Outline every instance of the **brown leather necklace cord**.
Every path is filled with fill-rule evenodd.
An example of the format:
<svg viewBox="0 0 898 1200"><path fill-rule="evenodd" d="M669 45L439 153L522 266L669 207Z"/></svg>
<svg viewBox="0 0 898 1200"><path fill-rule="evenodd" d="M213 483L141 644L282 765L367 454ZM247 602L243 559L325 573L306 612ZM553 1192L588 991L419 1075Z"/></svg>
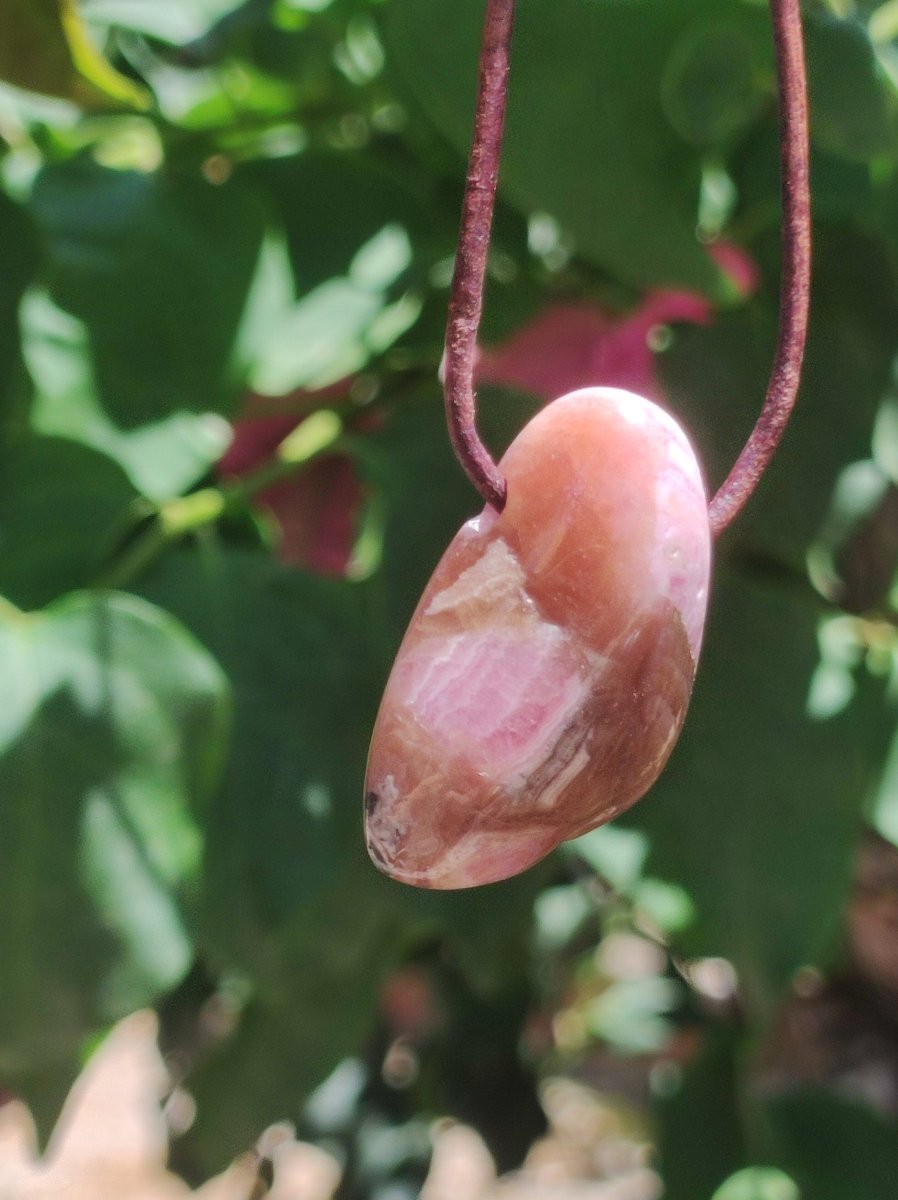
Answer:
<svg viewBox="0 0 898 1200"><path fill-rule="evenodd" d="M712 531L716 537L733 521L751 496L774 455L790 417L798 393L807 334L811 276L811 213L806 70L799 0L770 0L777 68L779 99L782 215L782 257L779 331L773 367L759 419L729 474L709 504L709 514Z"/></svg>
<svg viewBox="0 0 898 1200"><path fill-rule="evenodd" d="M770 0L778 83L781 161L782 228L782 269L779 330L774 362L762 409L752 433L723 484L709 503L709 520L715 537L725 530L750 498L780 443L798 394L807 333L811 270L811 215L806 71L799 0ZM479 328L502 145L516 0L487 0L474 128L449 307L444 360L444 386L448 430L458 460L485 501L501 511L506 499L506 483L477 430L474 379Z"/></svg>
<svg viewBox="0 0 898 1200"><path fill-rule="evenodd" d="M482 497L500 511L505 505L506 483L476 429L476 400L473 383L484 287L503 136L515 0L487 0L474 129L450 301L444 360L444 388L448 428L456 456Z"/></svg>

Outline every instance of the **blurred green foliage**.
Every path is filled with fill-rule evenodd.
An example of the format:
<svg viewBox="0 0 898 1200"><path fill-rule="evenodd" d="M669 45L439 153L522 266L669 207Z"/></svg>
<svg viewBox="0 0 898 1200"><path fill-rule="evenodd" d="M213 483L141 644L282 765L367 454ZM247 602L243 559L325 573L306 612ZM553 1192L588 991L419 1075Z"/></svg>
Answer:
<svg viewBox="0 0 898 1200"><path fill-rule="evenodd" d="M27 1099L45 1136L87 1051L118 1016L154 1004L198 1109L177 1161L198 1179L221 1167L277 1119L346 1149L345 1196L414 1195L427 1162L426 1119L448 1111L478 1126L502 1166L516 1165L542 1127L538 1080L583 1065L600 1045L641 1062L653 1101L654 1134L670 1200L817 1200L894 1195L896 1115L800 1079L764 1085L760 1066L798 972L846 964L841 926L864 824L896 838L897 540L888 534L898 476L898 55L896 3L808 3L817 266L812 331L802 401L778 458L739 524L722 540L705 653L690 721L669 769L649 797L616 826L585 837L521 879L470 894L422 895L381 879L362 854L359 806L366 742L389 663L420 590L449 536L477 504L448 448L436 378L473 99L482 0L8 0L0 12L0 514L0 651L6 699L0 722L0 1084ZM665 395L700 447L711 487L721 479L750 428L762 396L777 321L778 207L775 88L766 12L754 0L532 0L522 1L483 339L493 345L554 302L595 304L612 323L660 288L690 289L710 304L708 320L649 331ZM481 424L498 452L533 411L536 396L484 388ZM718 240L739 244L760 269L758 288L739 287L707 249ZM635 979L614 967L611 940L625 935L657 954ZM318 572L309 541L340 542L333 520L351 525L343 570ZM322 445L282 441L312 410L334 411ZM414 1051L415 1071L393 1084L380 1067L396 1039ZM708 962L733 984L724 997L701 983ZM208 1035L209 1005L228 1011L227 1034ZM321 471L337 454L351 469L351 486Z"/></svg>

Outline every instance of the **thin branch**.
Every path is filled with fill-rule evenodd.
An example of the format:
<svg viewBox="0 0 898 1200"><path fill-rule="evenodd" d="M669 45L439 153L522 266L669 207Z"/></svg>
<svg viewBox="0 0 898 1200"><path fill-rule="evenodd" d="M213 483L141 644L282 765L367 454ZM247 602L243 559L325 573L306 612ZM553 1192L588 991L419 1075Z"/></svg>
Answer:
<svg viewBox="0 0 898 1200"><path fill-rule="evenodd" d="M280 443L274 457L242 477L167 500L156 510L151 521L99 575L92 586L108 589L128 588L167 550L185 537L215 524L229 513L241 510L258 493L295 476L328 454L339 453L342 447L343 424L333 409L318 409ZM0 617L4 602L0 597Z"/></svg>
<svg viewBox="0 0 898 1200"><path fill-rule="evenodd" d="M444 363L444 385L447 422L454 451L467 475L486 501L501 511L506 497L506 483L479 436L476 425L476 401L474 383L477 335L482 311L483 294L503 135L515 0L486 0L485 24L480 59L479 84L472 145L449 308Z"/></svg>
<svg viewBox="0 0 898 1200"><path fill-rule="evenodd" d="M728 527L751 496L776 451L794 405L799 386L807 332L811 267L811 220L806 73L799 0L770 0L779 87L782 215L782 265L779 334L773 368L759 420L731 471L709 505L710 524L715 537Z"/></svg>

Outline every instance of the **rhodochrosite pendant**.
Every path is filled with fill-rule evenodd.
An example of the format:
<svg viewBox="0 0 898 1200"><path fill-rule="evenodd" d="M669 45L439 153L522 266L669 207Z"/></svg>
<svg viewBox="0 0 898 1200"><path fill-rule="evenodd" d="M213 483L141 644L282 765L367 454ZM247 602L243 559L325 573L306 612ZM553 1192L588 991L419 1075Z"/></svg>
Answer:
<svg viewBox="0 0 898 1200"><path fill-rule="evenodd" d="M385 691L373 736L366 779L366 834L370 856L383 872L410 885L445 889L487 884L522 872L562 842L610 820L640 798L658 776L680 732L692 689L705 618L710 568L710 536L706 495L695 454L678 424L656 405L630 392L595 387L565 395L542 410L516 438L499 465L507 481L507 502L501 514L490 506L460 529L434 572L405 635Z"/></svg>

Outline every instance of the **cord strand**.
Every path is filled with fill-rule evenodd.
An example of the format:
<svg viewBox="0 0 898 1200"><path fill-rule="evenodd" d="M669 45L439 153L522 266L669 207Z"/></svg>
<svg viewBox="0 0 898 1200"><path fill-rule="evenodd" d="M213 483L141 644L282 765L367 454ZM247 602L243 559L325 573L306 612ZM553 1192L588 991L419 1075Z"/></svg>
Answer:
<svg viewBox="0 0 898 1200"><path fill-rule="evenodd" d="M811 275L811 214L806 70L799 0L770 0L778 79L779 103L782 214L782 261L779 329L774 362L762 409L752 433L723 484L710 502L709 515L713 535L719 536L738 515L754 491L778 447L797 398L807 334Z"/></svg>
<svg viewBox="0 0 898 1200"><path fill-rule="evenodd" d="M487 0L480 60L479 83L472 144L449 307L443 371L447 423L455 453L471 481L487 502L501 512L506 498L506 482L480 438L476 424L476 400L474 381L477 345L503 135L515 0Z"/></svg>

